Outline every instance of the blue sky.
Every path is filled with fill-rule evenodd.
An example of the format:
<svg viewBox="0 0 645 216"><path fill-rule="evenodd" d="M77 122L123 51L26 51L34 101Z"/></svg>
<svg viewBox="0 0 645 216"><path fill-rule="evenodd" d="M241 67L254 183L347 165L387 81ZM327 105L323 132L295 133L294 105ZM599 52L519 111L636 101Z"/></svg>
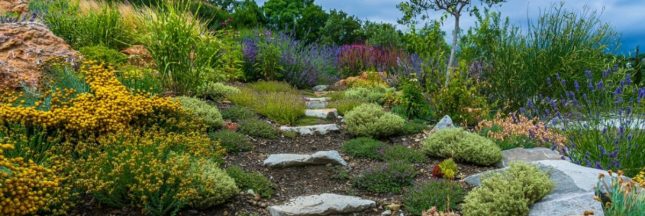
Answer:
<svg viewBox="0 0 645 216"><path fill-rule="evenodd" d="M640 44L642 52L645 51L645 0L565 0L565 7L572 10L582 11L586 5L587 8L601 12L601 19L611 25L615 30L621 34L621 52L626 52L631 49ZM317 4L322 6L325 10L334 9L339 9L363 19L380 22L386 22L396 24L396 20L401 17L401 12L397 10L395 6L403 0L314 0ZM561 2L561 0L507 0L507 2L494 8L502 12L502 16L508 16L512 24L522 26L526 26L527 18L534 19L538 16L541 10L547 9L550 5ZM466 28L474 25L474 18L466 17L462 22L462 26ZM452 19L447 19L443 28L446 32L450 32L454 24ZM266 0L257 0L258 4L262 4ZM438 18L441 14L437 12L435 14Z"/></svg>

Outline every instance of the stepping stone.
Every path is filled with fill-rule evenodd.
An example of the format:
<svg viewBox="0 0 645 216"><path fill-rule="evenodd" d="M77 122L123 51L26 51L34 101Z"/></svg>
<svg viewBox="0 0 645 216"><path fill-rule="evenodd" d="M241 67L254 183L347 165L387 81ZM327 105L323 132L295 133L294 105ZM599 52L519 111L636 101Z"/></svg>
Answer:
<svg viewBox="0 0 645 216"><path fill-rule="evenodd" d="M323 165L330 164L346 166L347 162L343 159L337 151L331 150L333 151L319 151L315 153L310 155L306 154L271 154L268 158L264 160L263 165L270 167L290 167L294 166L317 165Z"/></svg>
<svg viewBox="0 0 645 216"><path fill-rule="evenodd" d="M281 132L282 131L289 131L296 132L301 135L312 135L316 133L323 135L329 133L327 132L335 131L339 131L340 127L336 124L320 124L322 125L301 126L294 127L284 126L280 127Z"/></svg>
<svg viewBox="0 0 645 216"><path fill-rule="evenodd" d="M600 173L609 176L606 171L582 166L563 160L542 160L531 162L536 165L543 171L547 172L554 183L554 189L544 198L531 206L529 216L554 215L581 215L584 210L593 212L595 216L604 215L601 204L593 199L595 192L595 185L599 182L598 177ZM464 179L465 182L473 186L479 186L481 177L490 173L503 171L508 168L497 169L469 176Z"/></svg>
<svg viewBox="0 0 645 216"><path fill-rule="evenodd" d="M327 85L317 85L313 87L312 90L316 92L320 92L325 91L330 87Z"/></svg>
<svg viewBox="0 0 645 216"><path fill-rule="evenodd" d="M305 97L304 100L307 101L330 101L331 99L332 98L324 97Z"/></svg>
<svg viewBox="0 0 645 216"><path fill-rule="evenodd" d="M536 148L516 148L502 151L502 161L497 164L497 167L503 168L509 166L510 162L517 161L531 162L535 161L546 160L561 160L563 159L562 155L558 152L548 148L538 147Z"/></svg>
<svg viewBox="0 0 645 216"><path fill-rule="evenodd" d="M302 216L325 215L332 215L354 213L363 211L376 206L375 202L371 200L363 199L359 197L349 196L328 193L324 193L319 195L301 196L290 200L285 204L277 206L270 206L268 209L271 215L272 216Z"/></svg>
<svg viewBox="0 0 645 216"><path fill-rule="evenodd" d="M327 107L327 102L325 101L319 101L315 100L313 101L306 101L306 105L307 109L323 109Z"/></svg>
<svg viewBox="0 0 645 216"><path fill-rule="evenodd" d="M325 119L332 119L338 116L337 111L337 110L333 108L331 109L306 109L305 112L305 116L312 117L320 118Z"/></svg>

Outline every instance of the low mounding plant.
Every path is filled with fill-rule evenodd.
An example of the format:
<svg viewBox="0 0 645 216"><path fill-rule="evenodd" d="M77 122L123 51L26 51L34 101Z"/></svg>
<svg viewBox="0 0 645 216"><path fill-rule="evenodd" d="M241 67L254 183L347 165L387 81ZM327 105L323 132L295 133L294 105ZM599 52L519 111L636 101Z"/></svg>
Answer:
<svg viewBox="0 0 645 216"><path fill-rule="evenodd" d="M554 183L550 180L549 175L539 170L537 166L526 163L512 163L509 169L501 173L492 174L491 176L484 176L481 185L469 193L465 198L465 202L462 206L462 212L464 216L493 215L528 215L530 205L538 201L548 194L554 186Z"/></svg>
<svg viewBox="0 0 645 216"><path fill-rule="evenodd" d="M603 175L599 175L599 181L596 187L596 194L600 197L599 201L603 204L604 215L615 216L635 216L645 212L645 190L639 187L638 182L628 180L624 180L622 171L618 171L617 175L608 177ZM606 178L611 178L608 180L604 179ZM606 191L603 193L600 191Z"/></svg>
<svg viewBox="0 0 645 216"><path fill-rule="evenodd" d="M367 103L367 101L354 99L349 99L341 98L343 99L334 100L330 102L329 102L328 106L331 108L335 108L338 112L341 115L345 115L350 111L356 107L362 104Z"/></svg>
<svg viewBox="0 0 645 216"><path fill-rule="evenodd" d="M425 140L424 139L422 149L428 154L436 157L453 158L458 161L468 162L480 165L488 166L500 161L502 158L501 149L492 141L486 138L473 133L468 132L460 128L449 128L440 130L434 133Z"/></svg>
<svg viewBox="0 0 645 216"><path fill-rule="evenodd" d="M441 162L437 165L440 169L443 177L451 180L455 178L458 172L458 167L457 165L452 158L450 158Z"/></svg>
<svg viewBox="0 0 645 216"><path fill-rule="evenodd" d="M371 138L363 137L359 137L361 138L356 138L348 141L343 144L342 149L343 152L353 157L375 159L382 159L380 152L385 146L385 144L377 140Z"/></svg>
<svg viewBox="0 0 645 216"><path fill-rule="evenodd" d="M404 126L405 120L400 116L384 111L384 109L378 105L374 104L364 104L355 108L346 115L345 118L347 129L350 133L359 136L381 137L385 137L399 133Z"/></svg>
<svg viewBox="0 0 645 216"><path fill-rule="evenodd" d="M97 45L95 46L89 46L80 48L79 51L83 56L87 60L91 60L108 65L117 66L127 63L128 57L122 53L117 50L111 49L102 45Z"/></svg>
<svg viewBox="0 0 645 216"><path fill-rule="evenodd" d="M241 121L249 119L255 119L257 118L257 114L249 108L241 106L232 106L227 109L222 110L221 115L222 113L223 118L229 120L238 122Z"/></svg>
<svg viewBox="0 0 645 216"><path fill-rule="evenodd" d="M406 209L414 215L422 215L421 213L426 210L436 207L440 211L448 211L457 209L457 204L462 202L466 193L459 183L448 181L430 181L416 186L405 194L403 203Z"/></svg>
<svg viewBox="0 0 645 216"><path fill-rule="evenodd" d="M410 148L406 147L402 145L391 145L393 146L388 146L384 148L382 152L383 156L382 156L385 161L392 161L401 160L406 161L410 163L422 163L426 161L426 156L423 152Z"/></svg>
<svg viewBox="0 0 645 216"><path fill-rule="evenodd" d="M190 113L193 118L205 124L208 128L215 129L222 127L224 124L222 117L219 111L215 106L211 105L204 101L195 98L180 96L175 99L181 104L184 109Z"/></svg>
<svg viewBox="0 0 645 216"><path fill-rule="evenodd" d="M229 176L234 179L238 187L244 190L250 189L261 196L265 198L270 198L274 193L274 186L272 182L266 177L259 172L248 172L244 170L238 166L233 166L225 169Z"/></svg>
<svg viewBox="0 0 645 216"><path fill-rule="evenodd" d="M204 98L208 98L217 100L221 99L227 95L235 94L241 92L238 88L226 85L222 83L214 82L207 82L197 88L196 92L196 96Z"/></svg>
<svg viewBox="0 0 645 216"><path fill-rule="evenodd" d="M120 208L128 206L134 203L139 204L143 209L145 214L156 215L168 215L175 214L184 207L205 208L217 205L236 195L239 191L233 179L228 176L211 158L221 157L224 151L207 137L195 134L179 134L160 132L147 132L143 133L135 131L98 138L98 143L79 143L84 148L78 155L87 155L78 160L78 165L75 169L77 185L101 203Z"/></svg>
<svg viewBox="0 0 645 216"><path fill-rule="evenodd" d="M403 187L410 186L414 182L414 178L417 174L415 168L409 163L402 161L392 161L378 169L368 171L360 176L353 180L353 185L357 188L376 193L400 193Z"/></svg>
<svg viewBox="0 0 645 216"><path fill-rule="evenodd" d="M498 114L493 120L484 120L478 123L476 130L481 134L494 140L501 144L511 144L515 143L517 145L507 145L505 146L525 147L529 147L521 144L524 143L528 144L531 143L539 144L535 146L546 146L555 145L560 146L566 143L566 137L558 133L551 128L546 127L544 122L539 121L537 118L531 119L519 114L511 114L505 117ZM528 140L534 140L532 142Z"/></svg>
<svg viewBox="0 0 645 216"><path fill-rule="evenodd" d="M278 137L278 132L275 128L265 121L257 119L246 119L248 120L241 121L239 127L239 132L250 136L270 139L274 139Z"/></svg>
<svg viewBox="0 0 645 216"><path fill-rule="evenodd" d="M223 130L215 132L209 134L212 140L215 140L219 142L221 146L227 150L227 152L232 153L242 152L251 150L254 147L248 138L242 134L227 130Z"/></svg>

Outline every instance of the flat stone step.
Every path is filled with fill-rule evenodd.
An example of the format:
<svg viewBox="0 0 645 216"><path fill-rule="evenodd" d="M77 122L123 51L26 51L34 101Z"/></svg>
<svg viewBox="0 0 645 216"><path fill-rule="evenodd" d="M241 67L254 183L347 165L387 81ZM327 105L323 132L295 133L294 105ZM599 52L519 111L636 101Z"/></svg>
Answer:
<svg viewBox="0 0 645 216"><path fill-rule="evenodd" d="M324 193L319 195L302 196L294 198L282 205L275 206L271 206L268 208L271 216L304 216L342 214L354 213L363 211L376 206L375 201L360 198L360 197L341 195L328 193Z"/></svg>
<svg viewBox="0 0 645 216"><path fill-rule="evenodd" d="M263 165L270 167L291 167L295 166L318 165L323 165L330 164L346 166L347 162L342 158L338 151L333 150L331 151L319 151L315 153L311 154L271 154L268 158L264 160Z"/></svg>
<svg viewBox="0 0 645 216"><path fill-rule="evenodd" d="M304 100L307 101L329 101L332 99L328 97L304 97Z"/></svg>
<svg viewBox="0 0 645 216"><path fill-rule="evenodd" d="M327 107L327 101L319 101L316 100L312 101L305 101L307 109L323 109Z"/></svg>
<svg viewBox="0 0 645 216"><path fill-rule="evenodd" d="M330 108L332 109L306 109L305 112L305 116L312 117L320 118L325 119L332 119L337 117L338 115L337 110L334 108Z"/></svg>
<svg viewBox="0 0 645 216"><path fill-rule="evenodd" d="M287 131L296 132L301 135L312 135L316 133L323 135L328 133L332 131L339 131L340 127L336 124L322 124L320 125L300 126L294 127L284 126L280 127L281 132L282 131Z"/></svg>

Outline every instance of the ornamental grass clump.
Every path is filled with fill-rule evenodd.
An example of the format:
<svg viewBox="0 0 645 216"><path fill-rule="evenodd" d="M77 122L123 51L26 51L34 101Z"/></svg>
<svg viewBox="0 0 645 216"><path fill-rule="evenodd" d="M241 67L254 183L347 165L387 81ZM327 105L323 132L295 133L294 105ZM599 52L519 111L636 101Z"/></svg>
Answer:
<svg viewBox="0 0 645 216"><path fill-rule="evenodd" d="M300 94L286 83L283 84L278 82L263 82L265 83L252 84L248 87L240 87L240 92L228 95L227 98L237 105L247 107L252 109L256 112L268 118L281 124L287 124L292 125L296 124L299 118L304 116L305 108L305 103Z"/></svg>
<svg viewBox="0 0 645 216"><path fill-rule="evenodd" d="M524 163L513 163L508 170L501 173L496 173L489 176L485 176L480 186L476 188L466 195L462 209L462 215L467 216L492 215L494 216L515 215L528 215L530 206L544 197L553 189L554 183L550 180L549 175L543 172L537 166Z"/></svg>
<svg viewBox="0 0 645 216"><path fill-rule="evenodd" d="M488 166L498 162L502 159L501 149L491 140L473 133L468 132L460 128L449 128L440 130L430 135L423 143L422 149L428 154L435 157L452 158L458 161L468 162L480 165Z"/></svg>
<svg viewBox="0 0 645 216"><path fill-rule="evenodd" d="M380 106L376 104L362 104L346 114L345 118L347 129L351 134L358 136L383 137L394 135L400 132L404 126L405 120L400 116L387 112Z"/></svg>
<svg viewBox="0 0 645 216"><path fill-rule="evenodd" d="M53 170L37 164L30 160L26 161L21 157L15 157L11 158L4 155L5 150L12 150L15 145L7 144L0 144L0 214L5 215L29 215L36 214L48 206L53 204L52 201L57 191L60 190L62 180Z"/></svg>
<svg viewBox="0 0 645 216"><path fill-rule="evenodd" d="M596 193L597 195L596 200L602 203L604 214L610 216L634 216L641 215L645 210L645 189L639 186L638 182L625 179L622 171L618 171L615 176L610 170L609 172L610 176L609 177L602 174L599 176L599 180L596 187Z"/></svg>

